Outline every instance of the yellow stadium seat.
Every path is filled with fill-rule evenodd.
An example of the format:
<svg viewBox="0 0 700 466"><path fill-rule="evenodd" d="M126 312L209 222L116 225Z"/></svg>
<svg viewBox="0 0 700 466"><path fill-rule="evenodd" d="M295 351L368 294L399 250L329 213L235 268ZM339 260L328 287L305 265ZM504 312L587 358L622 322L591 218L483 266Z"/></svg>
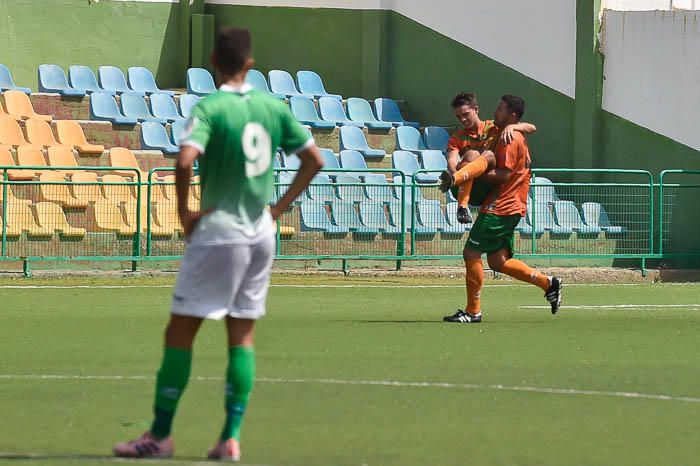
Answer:
<svg viewBox="0 0 700 466"><path fill-rule="evenodd" d="M65 207L72 208L86 208L88 204L87 200L75 198L69 189L69 182L67 182L63 173L49 172L45 172L40 175L39 180L50 184L39 184L42 199L53 203L57 203ZM64 183L62 184L52 184L54 183Z"/></svg>
<svg viewBox="0 0 700 466"><path fill-rule="evenodd" d="M132 233L136 231L137 221L136 213L137 209L136 208L137 204L134 199L123 206L127 220L127 224L128 224ZM144 232L147 230L147 224L148 220L147 216L147 206L144 202L140 207L140 213L141 231Z"/></svg>
<svg viewBox="0 0 700 466"><path fill-rule="evenodd" d="M40 119L46 121L50 121L54 118L49 115L45 115L37 114L34 109L30 99L24 92L14 90L10 90L3 93L4 100L6 109L8 114L22 117L23 119L34 118Z"/></svg>
<svg viewBox="0 0 700 466"><path fill-rule="evenodd" d="M76 160L71 147L69 146L51 146L47 148L48 158L48 165L52 167L78 167L78 164ZM72 176L74 172L70 170L65 171L68 176Z"/></svg>
<svg viewBox="0 0 700 466"><path fill-rule="evenodd" d="M69 237L82 237L86 234L86 229L71 226L66 219L63 209L57 204L49 202L40 202L35 205L39 225L48 230L57 231L64 236Z"/></svg>
<svg viewBox="0 0 700 466"><path fill-rule="evenodd" d="M25 121L25 126L28 142L31 144L45 146L63 146L55 138L53 132L49 123L43 120L34 118L31 118Z"/></svg>
<svg viewBox="0 0 700 466"><path fill-rule="evenodd" d="M28 199L17 198L14 193L12 185L8 185L6 190L7 196L7 202L10 203L14 202L23 203L30 205L32 204L32 200ZM4 203L3 202L3 194L2 185L0 185L0 204Z"/></svg>
<svg viewBox="0 0 700 466"><path fill-rule="evenodd" d="M36 223L34 216L29 205L20 201L19 203L9 203L8 206L7 221L8 229L11 229L16 232L19 231L26 231L30 236L49 237L53 235L53 231L42 226Z"/></svg>
<svg viewBox="0 0 700 466"><path fill-rule="evenodd" d="M127 203L136 198L132 193L131 186L129 185L130 181L121 176L109 174L110 175L102 175L101 184L103 195L106 199L114 203L119 204Z"/></svg>
<svg viewBox="0 0 700 466"><path fill-rule="evenodd" d="M129 149L120 147L112 147L109 151L110 166L122 168L132 168L136 170L141 171L137 161L133 153ZM136 175L133 170L128 171L124 170L114 170L114 173L121 176L130 177L135 177ZM142 173L142 181L147 181L147 174Z"/></svg>
<svg viewBox="0 0 700 466"><path fill-rule="evenodd" d="M59 120L55 122L59 142L62 144L75 146L78 151L82 153L97 154L101 154L104 150L104 146L91 144L87 142L83 129L76 121L70 120Z"/></svg>
<svg viewBox="0 0 700 466"><path fill-rule="evenodd" d="M132 233L130 228L124 221L122 213L117 205L105 199L106 200L101 200L94 204L95 222L96 229L99 231L111 231L116 232L122 235L129 235Z"/></svg>
<svg viewBox="0 0 700 466"><path fill-rule="evenodd" d="M151 227L152 234L156 236L170 236L175 232L182 232L183 229L178 216L176 203L168 203L166 204L156 205L153 209L153 220Z"/></svg>
<svg viewBox="0 0 700 466"><path fill-rule="evenodd" d="M8 179L13 181L32 180L34 179L34 171L30 170L8 169ZM11 146L0 146L0 166L16 166L16 165L11 153ZM2 179L3 175L2 171L0 171L0 179Z"/></svg>
<svg viewBox="0 0 700 466"><path fill-rule="evenodd" d="M14 146L27 145L28 143L25 139L21 128L18 122L11 119L0 119L0 144Z"/></svg>
<svg viewBox="0 0 700 466"><path fill-rule="evenodd" d="M94 203L105 200L104 196L101 193L99 185L97 184L98 180L96 173L86 172L77 172L72 175L72 183L70 186L73 192L73 196L82 203ZM95 184L78 184L80 183L97 183Z"/></svg>
<svg viewBox="0 0 700 466"><path fill-rule="evenodd" d="M281 226L280 229L280 236L285 237L289 237L293 236L296 232L295 228L290 226Z"/></svg>
<svg viewBox="0 0 700 466"><path fill-rule="evenodd" d="M46 161L43 154L41 146L26 145L18 147L17 154L18 163L19 167L47 167ZM35 169L34 171L37 176L48 171L49 170L41 170ZM52 171L61 174L65 177L65 173L59 170Z"/></svg>
<svg viewBox="0 0 700 466"><path fill-rule="evenodd" d="M6 236L9 238L16 238L20 236L21 236L21 230L17 230L12 227L12 226L8 224L6 231ZM2 216L0 216L0 237L1 239L3 222L2 220Z"/></svg>
<svg viewBox="0 0 700 466"><path fill-rule="evenodd" d="M20 117L16 115L12 115L8 114L3 105L0 102L0 119L8 119L21 120L21 117Z"/></svg>

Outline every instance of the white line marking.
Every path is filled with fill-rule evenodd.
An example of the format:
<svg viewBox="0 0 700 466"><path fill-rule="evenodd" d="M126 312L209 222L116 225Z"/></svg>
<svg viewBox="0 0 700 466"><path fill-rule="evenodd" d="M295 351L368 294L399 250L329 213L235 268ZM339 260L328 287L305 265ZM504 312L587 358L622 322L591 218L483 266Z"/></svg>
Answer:
<svg viewBox="0 0 700 466"><path fill-rule="evenodd" d="M611 309L663 309L667 308L690 309L695 310L700 308L700 304L611 304L607 305L578 305L562 306L561 309L580 310ZM550 305L520 305L519 309L550 309Z"/></svg>
<svg viewBox="0 0 700 466"><path fill-rule="evenodd" d="M673 401L693 403L700 403L700 397L675 396L660 394L651 394L634 392L543 387L509 385L497 384L469 384L442 382L421 382L378 380L311 379L295 378L277 378L260 377L255 380L260 383L337 385L358 386L406 387L423 388L438 388L476 390L487 390L567 395L626 398L646 399L660 401ZM150 381L154 380L154 376L135 375L131 376L115 375L71 375L49 374L0 374L0 379L31 380L103 380ZM192 377L197 381L214 381L221 382L225 379L219 377Z"/></svg>

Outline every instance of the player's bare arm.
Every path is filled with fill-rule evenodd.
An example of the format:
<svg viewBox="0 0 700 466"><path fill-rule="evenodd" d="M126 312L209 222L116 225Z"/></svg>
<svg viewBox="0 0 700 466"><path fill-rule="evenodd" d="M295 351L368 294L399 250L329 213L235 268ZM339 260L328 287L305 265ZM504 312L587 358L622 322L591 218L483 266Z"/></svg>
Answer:
<svg viewBox="0 0 700 466"><path fill-rule="evenodd" d="M457 171L457 167L460 161L461 157L458 150L454 149L447 152L447 164L448 170L452 175Z"/></svg>
<svg viewBox="0 0 700 466"><path fill-rule="evenodd" d="M190 210L188 203L190 184L192 176L192 169L195 161L200 155L199 150L191 146L184 145L181 149L178 155L176 165L176 190L178 202L178 213L186 238L188 238L199 220L205 212Z"/></svg>
<svg viewBox="0 0 700 466"><path fill-rule="evenodd" d="M513 135L515 132L519 132L523 134L534 134L537 130L536 126L533 124L525 122L520 122L513 124L507 125L503 130L500 135L500 139L502 143L506 144L510 144L513 139Z"/></svg>
<svg viewBox="0 0 700 466"><path fill-rule="evenodd" d="M286 211L294 200L298 198L309 185L313 178L323 166L323 159L317 147L313 145L307 149L300 151L297 155L301 161L300 167L292 183L287 191L277 203L277 204L270 209L273 219L278 219L282 213Z"/></svg>
<svg viewBox="0 0 700 466"><path fill-rule="evenodd" d="M511 169L503 168L496 168L484 173L481 177L481 179L491 184L496 185L500 185L505 183L509 180L512 173Z"/></svg>

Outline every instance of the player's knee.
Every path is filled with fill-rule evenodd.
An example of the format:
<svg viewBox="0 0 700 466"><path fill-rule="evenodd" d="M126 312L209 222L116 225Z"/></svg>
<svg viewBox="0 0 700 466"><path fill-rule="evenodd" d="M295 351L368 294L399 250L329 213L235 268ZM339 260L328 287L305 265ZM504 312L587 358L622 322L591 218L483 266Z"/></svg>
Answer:
<svg viewBox="0 0 700 466"><path fill-rule="evenodd" d="M467 162L471 162L477 159L477 158L481 156L481 155L478 151L474 150L468 150L465 154L463 158L466 159Z"/></svg>
<svg viewBox="0 0 700 466"><path fill-rule="evenodd" d="M493 152L489 150L485 151L481 154L488 162L488 169L492 169L496 168L496 160L495 156Z"/></svg>
<svg viewBox="0 0 700 466"><path fill-rule="evenodd" d="M478 259L482 256L479 253L471 249L465 248L463 251L463 258L465 262L465 263L476 259Z"/></svg>

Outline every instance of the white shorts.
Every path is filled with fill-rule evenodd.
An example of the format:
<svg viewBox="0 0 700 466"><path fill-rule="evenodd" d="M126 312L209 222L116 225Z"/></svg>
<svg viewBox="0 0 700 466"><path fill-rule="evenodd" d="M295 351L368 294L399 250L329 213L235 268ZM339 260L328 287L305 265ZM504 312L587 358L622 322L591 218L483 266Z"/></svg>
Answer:
<svg viewBox="0 0 700 466"><path fill-rule="evenodd" d="M254 244L188 245L182 263L174 291L171 310L172 314L219 320L227 316L236 318L258 320L266 313L266 301L276 244L276 237L270 234Z"/></svg>

